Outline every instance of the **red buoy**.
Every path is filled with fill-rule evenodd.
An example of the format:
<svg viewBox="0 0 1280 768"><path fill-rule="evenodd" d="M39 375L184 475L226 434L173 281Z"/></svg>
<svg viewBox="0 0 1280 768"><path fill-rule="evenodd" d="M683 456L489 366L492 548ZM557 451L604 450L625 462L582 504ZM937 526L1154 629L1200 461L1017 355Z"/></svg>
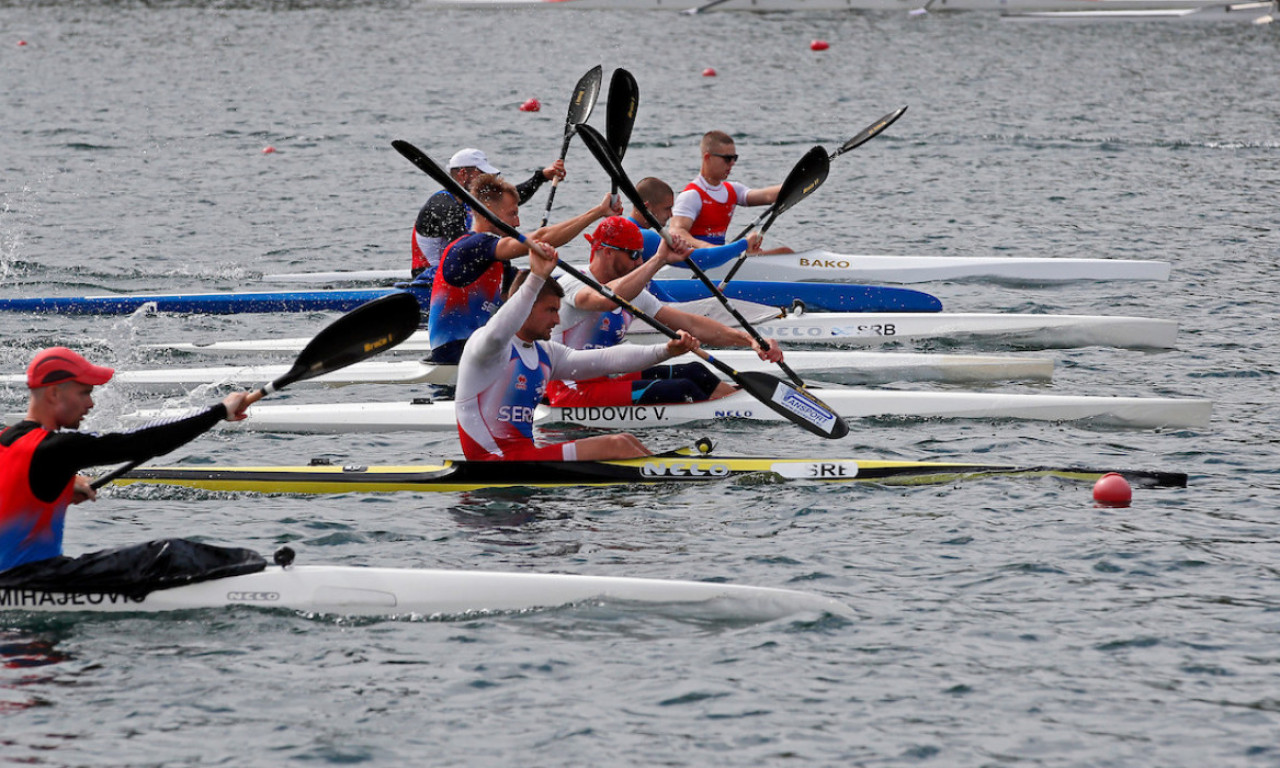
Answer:
<svg viewBox="0 0 1280 768"><path fill-rule="evenodd" d="M1128 482L1122 475L1112 472L1104 475L1096 481L1093 491L1093 497L1099 505L1109 507L1128 507L1132 499L1132 489Z"/></svg>
<svg viewBox="0 0 1280 768"><path fill-rule="evenodd" d="M269 145L262 149L262 154L271 154L276 152L275 148Z"/></svg>
<svg viewBox="0 0 1280 768"><path fill-rule="evenodd" d="M812 51L821 51L829 49L829 44L826 40L815 39L809 44Z"/></svg>
<svg viewBox="0 0 1280 768"><path fill-rule="evenodd" d="M26 46L27 42L24 40L19 40L17 43L18 46Z"/></svg>
<svg viewBox="0 0 1280 768"><path fill-rule="evenodd" d="M519 106L520 111L531 112L536 112L540 111L541 105L539 101L535 98L530 98Z"/></svg>
<svg viewBox="0 0 1280 768"><path fill-rule="evenodd" d="M718 75L715 69L709 67L704 69L701 76L708 77L714 77Z"/></svg>

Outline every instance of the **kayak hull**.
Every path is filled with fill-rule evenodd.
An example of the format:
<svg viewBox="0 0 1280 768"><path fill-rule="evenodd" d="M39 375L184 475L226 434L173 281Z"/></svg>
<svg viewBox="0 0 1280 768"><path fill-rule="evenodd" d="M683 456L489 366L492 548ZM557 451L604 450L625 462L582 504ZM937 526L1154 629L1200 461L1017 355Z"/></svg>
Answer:
<svg viewBox="0 0 1280 768"><path fill-rule="evenodd" d="M183 314L236 314L329 311L345 312L380 297L403 290L414 294L423 306L429 305L430 289L402 288L339 289L299 291L59 297L32 297L0 299L0 312L75 315L123 315L140 311ZM936 312L942 309L941 301L929 294L901 287L812 285L774 281L745 281L740 285L730 284L727 296L775 307L790 307L797 299L810 308L842 312ZM662 287L692 300L708 297L710 293L701 282L690 279L662 280Z"/></svg>
<svg viewBox="0 0 1280 768"><path fill-rule="evenodd" d="M332 615L441 618L491 612L525 611L591 603L611 603L674 607L702 618L769 620L810 612L851 616L849 607L829 597L791 590L706 582L575 575L323 566L268 567L265 571L155 591L140 599L117 594L81 594L0 588L0 610L39 612L145 613L241 606L288 609Z"/></svg>
<svg viewBox="0 0 1280 768"><path fill-rule="evenodd" d="M1166 428L1206 428L1211 417L1212 401L1191 399L844 389L819 389L812 392L844 419L876 418L947 419L1010 419L1084 423L1090 426L1141 429ZM254 406L243 421L218 423L222 428L295 433L337 433L409 431L455 431L457 427L453 401L415 401ZM735 420L779 423L786 419L743 391L717 400L688 404L555 408L540 404L534 412L535 426L568 425L615 430L633 430ZM143 422L183 415L178 410L139 411L126 419Z"/></svg>
<svg viewBox="0 0 1280 768"><path fill-rule="evenodd" d="M935 281L978 281L1022 285L1035 285L1107 280L1167 281L1171 273L1171 263L1158 261L1107 259L915 256L865 255L850 256L819 250L798 253L748 257L730 283L737 280L783 280L797 282L897 283L905 284ZM732 266L732 262L707 271L713 279L722 280ZM675 272L675 268L668 267L659 275L664 277Z"/></svg>
<svg viewBox="0 0 1280 768"><path fill-rule="evenodd" d="M676 455L666 454L647 458L596 462L485 462L447 461L437 465L382 466L228 467L152 467L136 469L114 482L118 484L138 483L181 486L216 491L317 494L385 492L454 492L501 488L548 488L587 486L712 483L745 476L824 483L868 483L906 485L949 483L965 478L1003 476L1045 476L1091 482L1110 471L1118 471L1136 485L1185 488L1186 474L1112 469L1024 467L953 462L929 462L846 459L797 459Z"/></svg>
<svg viewBox="0 0 1280 768"><path fill-rule="evenodd" d="M894 352L790 350L785 357L790 367L808 379L849 383L884 383L896 381L936 381L955 382L1023 380L1050 380L1054 363L1047 358L945 354L919 354ZM283 377L291 366L282 365L222 366L116 371L111 384L139 391L165 393L214 386L254 386ZM333 387L360 384L418 384L451 385L456 382L457 366L416 361L368 361L297 383L292 386L324 385ZM752 350L718 351L715 356L738 371L776 371L774 364L761 361ZM24 386L25 374L0 375L0 384Z"/></svg>
<svg viewBox="0 0 1280 768"><path fill-rule="evenodd" d="M791 307L797 302L809 309L834 312L939 312L943 309L942 301L927 293L905 288L870 285L842 285L822 283L739 281L735 279L723 288L723 292L729 298L770 306ZM678 302L693 301L711 296L711 291L698 280L662 279L653 281L655 285ZM778 290L781 284L787 286L786 290Z"/></svg>
<svg viewBox="0 0 1280 768"><path fill-rule="evenodd" d="M1169 320L1124 316L1065 315L998 313L805 313L792 314L754 324L763 335L780 340L788 350L794 345L865 346L926 339L977 340L1043 348L1066 348L1094 346L1140 349L1170 349L1176 347L1177 323ZM304 337L205 343L150 345L156 347L214 354L299 353L309 340ZM418 332L396 347L392 352L424 354L430 351L428 333ZM659 335L643 324L633 324L629 336L639 343L658 343Z"/></svg>

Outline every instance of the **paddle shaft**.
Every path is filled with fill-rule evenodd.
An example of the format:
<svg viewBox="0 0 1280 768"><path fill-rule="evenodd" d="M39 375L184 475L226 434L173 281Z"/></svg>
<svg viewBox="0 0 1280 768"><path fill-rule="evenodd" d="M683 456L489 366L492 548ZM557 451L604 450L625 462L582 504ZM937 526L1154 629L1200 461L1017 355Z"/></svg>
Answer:
<svg viewBox="0 0 1280 768"><path fill-rule="evenodd" d="M671 244L669 234L648 207L621 165L620 160L592 127L584 124L577 127L579 134L618 188L626 195L652 228L660 234L670 248ZM739 312L693 259L689 258L684 262L696 276L757 343L765 351L770 350L770 343ZM777 364L797 386L804 387L806 383L784 362L778 360Z"/></svg>
<svg viewBox="0 0 1280 768"><path fill-rule="evenodd" d="M587 121L597 100L602 78L602 67L598 65L586 73L579 81L571 98L567 113L561 152L558 158L562 161L566 158L576 124ZM562 177L557 176L553 181L541 222L540 227L547 226L556 191Z"/></svg>

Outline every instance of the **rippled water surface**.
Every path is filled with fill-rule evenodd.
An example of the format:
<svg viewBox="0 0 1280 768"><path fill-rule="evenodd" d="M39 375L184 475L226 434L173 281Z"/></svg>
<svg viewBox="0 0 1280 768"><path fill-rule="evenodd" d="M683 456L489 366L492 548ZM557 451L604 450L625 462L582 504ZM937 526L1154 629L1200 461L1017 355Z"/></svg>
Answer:
<svg viewBox="0 0 1280 768"><path fill-rule="evenodd" d="M1273 91L1277 28L1245 25L1016 26L982 14L720 14L445 11L405 2L0 2L0 272L5 296L251 288L265 272L403 266L414 214L434 185L388 146L403 137L443 160L460 146L481 146L513 178L556 157L572 84L594 64L631 69L642 92L627 168L681 184L695 172L697 137L714 126L737 135L742 181L776 182L812 143L833 147L897 105L911 108L886 134L834 162L824 189L780 218L771 241L848 253L1144 258L1173 262L1172 282L1041 287L929 284L950 310L1144 315L1180 321L1179 350L1154 353L1092 348L1054 351L1054 383L988 385L1000 391L1212 397L1215 416L1208 430L1128 431L1049 423L886 420L860 423L837 445L790 427L733 426L710 429L722 452L1120 466L1189 472L1189 489L1138 490L1130 509L1096 509L1087 485L1014 478L910 489L742 483L716 487L269 498L169 491L113 491L71 515L69 553L181 534L267 552L289 542L304 562L711 579L815 591L847 602L855 618L805 616L766 624L692 620L609 606L439 621L355 621L243 610L127 618L0 617L0 760L33 765L365 763L392 765L1280 765L1275 400L1280 112ZM142 347L159 342L312 335L331 315L86 318L0 316L2 371L19 372L36 348L66 342L120 368L203 362ZM321 457L364 464L427 462L458 451L451 435L280 436L215 433L173 455L186 462L272 464ZM578 146L555 208L563 216L598 201L608 180ZM281 392L278 402L399 399L405 389L372 387ZM157 399L106 386L90 426L118 428L122 413ZM687 429L645 433L656 447L688 443ZM934 342L916 350L1014 349ZM25 392L7 390L5 412L23 408ZM531 96L545 105L537 114L517 110ZM177 402L204 403L218 394L200 391ZM544 191L524 218L539 218Z"/></svg>

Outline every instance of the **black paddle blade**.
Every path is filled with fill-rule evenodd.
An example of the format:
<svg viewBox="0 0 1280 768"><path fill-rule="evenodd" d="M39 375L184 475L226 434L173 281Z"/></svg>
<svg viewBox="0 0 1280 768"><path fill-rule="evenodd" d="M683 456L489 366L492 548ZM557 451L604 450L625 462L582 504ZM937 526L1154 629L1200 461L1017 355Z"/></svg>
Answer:
<svg viewBox="0 0 1280 768"><path fill-rule="evenodd" d="M780 186L776 201L732 240L735 241L743 238L760 223L767 220L762 232L767 231L779 214L787 210L816 190L827 178L829 171L829 158L824 148L820 146L815 146L809 150L793 168ZM730 277L726 277L721 284L727 283ZM737 271L735 267L730 275Z"/></svg>
<svg viewBox="0 0 1280 768"><path fill-rule="evenodd" d="M272 382L271 389L276 390L293 383L335 371L388 350L404 341L417 330L421 320L421 309L418 301L411 293L394 293L366 303L340 317L315 336L300 353L293 367L283 376Z"/></svg>
<svg viewBox="0 0 1280 768"><path fill-rule="evenodd" d="M866 128L847 141L838 149L830 155L828 159L833 159L859 146L874 137L891 125L908 109L906 105L886 115L876 122Z"/></svg>
<svg viewBox="0 0 1280 768"><path fill-rule="evenodd" d="M606 118L606 134L608 142L616 157L620 160L625 156L637 113L639 96L637 83L633 75L625 69L616 69L613 74L609 88Z"/></svg>
<svg viewBox="0 0 1280 768"><path fill-rule="evenodd" d="M811 194L826 180L829 172L829 158L825 149L819 145L809 150L793 168L782 184L771 216L771 220Z"/></svg>
<svg viewBox="0 0 1280 768"><path fill-rule="evenodd" d="M609 143L596 129L586 124L582 124L577 127L577 133L587 147L610 177L615 187L625 195L645 218L649 225L657 231L662 232L662 226L648 209L638 191L630 180Z"/></svg>
<svg viewBox="0 0 1280 768"><path fill-rule="evenodd" d="M426 173L442 186L451 191L461 186L448 173L448 172L415 146L403 140L394 140L390 143L395 149L418 168Z"/></svg>
<svg viewBox="0 0 1280 768"><path fill-rule="evenodd" d="M571 137L574 126L587 121L597 101L602 82L603 72L601 65L597 65L586 73L578 82L570 101L566 119L565 133L566 141Z"/></svg>
<svg viewBox="0 0 1280 768"><path fill-rule="evenodd" d="M756 398L790 421L819 436L831 439L840 439L849 433L848 425L834 410L808 391L799 389L772 375L757 371L737 372L735 381Z"/></svg>

